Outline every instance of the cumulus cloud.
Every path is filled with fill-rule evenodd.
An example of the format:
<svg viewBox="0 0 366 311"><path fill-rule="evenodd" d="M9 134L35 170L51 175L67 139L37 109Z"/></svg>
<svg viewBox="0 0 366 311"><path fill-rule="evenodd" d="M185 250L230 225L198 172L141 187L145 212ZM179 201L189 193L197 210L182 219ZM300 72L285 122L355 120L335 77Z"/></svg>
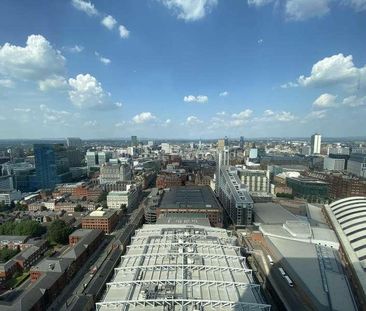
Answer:
<svg viewBox="0 0 366 311"><path fill-rule="evenodd" d="M271 3L275 1L273 0L247 0L248 5L250 6L261 7Z"/></svg>
<svg viewBox="0 0 366 311"><path fill-rule="evenodd" d="M187 95L189 96L184 96L183 100L186 102L191 103L207 103L208 101L208 96L204 95L200 95L196 96L192 95Z"/></svg>
<svg viewBox="0 0 366 311"><path fill-rule="evenodd" d="M255 118L255 121L271 122L275 121L282 122L289 122L297 119L298 118L291 113L292 112L283 111L275 112L269 109L264 111L262 116L258 118Z"/></svg>
<svg viewBox="0 0 366 311"><path fill-rule="evenodd" d="M337 96L327 93L325 93L321 95L313 102L313 107L319 109L329 108L336 107L337 105Z"/></svg>
<svg viewBox="0 0 366 311"><path fill-rule="evenodd" d="M99 61L106 65L110 64L111 62L111 60L107 58L102 56L97 52L95 52L95 55L98 57Z"/></svg>
<svg viewBox="0 0 366 311"><path fill-rule="evenodd" d="M114 18L113 16L109 15L105 17L104 17L101 22L101 24L107 28L107 29L111 30L116 26L117 22Z"/></svg>
<svg viewBox="0 0 366 311"><path fill-rule="evenodd" d="M344 4L349 6L355 10L357 12L363 11L366 10L366 0L344 0L343 3Z"/></svg>
<svg viewBox="0 0 366 311"><path fill-rule="evenodd" d="M256 42L260 45L263 44L264 40L262 39L260 39Z"/></svg>
<svg viewBox="0 0 366 311"><path fill-rule="evenodd" d="M0 74L9 77L21 80L37 80L35 81L44 80L54 75L62 76L65 72L65 59L59 51L53 48L49 42L41 35L30 35L27 40L25 47L13 45L6 43L2 46L0 46Z"/></svg>
<svg viewBox="0 0 366 311"><path fill-rule="evenodd" d="M120 128L125 126L126 124L126 122L124 121L122 121L117 123L116 122L115 127Z"/></svg>
<svg viewBox="0 0 366 311"><path fill-rule="evenodd" d="M226 112L224 111L220 111L222 112L217 112L216 115L221 116L225 116L226 114Z"/></svg>
<svg viewBox="0 0 366 311"><path fill-rule="evenodd" d="M342 103L347 106L352 107L366 106L366 96L361 97L354 95L344 98Z"/></svg>
<svg viewBox="0 0 366 311"><path fill-rule="evenodd" d="M289 20L300 21L306 20L310 18L318 18L328 14L330 10L329 6L330 0L287 0L286 2L285 9L286 15Z"/></svg>
<svg viewBox="0 0 366 311"><path fill-rule="evenodd" d="M43 123L46 124L48 123L57 124L67 125L69 123L67 123L71 115L71 113L67 111L63 110L56 110L48 107L47 105L41 104L40 109L43 115Z"/></svg>
<svg viewBox="0 0 366 311"><path fill-rule="evenodd" d="M97 15L98 15L98 12L94 5L91 2L82 0L72 0L71 2L74 7L75 8L85 13L90 16Z"/></svg>
<svg viewBox="0 0 366 311"><path fill-rule="evenodd" d="M321 110L312 111L305 117L305 121L308 120L319 119L323 119L325 118L327 114L327 110L325 109Z"/></svg>
<svg viewBox="0 0 366 311"><path fill-rule="evenodd" d="M85 121L83 124L84 127L95 127L99 125L99 123L95 120L88 120L90 121Z"/></svg>
<svg viewBox="0 0 366 311"><path fill-rule="evenodd" d="M134 123L139 124L141 124L149 121L154 120L156 119L156 115L155 117L151 112L143 112L139 114L134 116L132 119Z"/></svg>
<svg viewBox="0 0 366 311"><path fill-rule="evenodd" d="M196 21L205 17L207 13L209 13L217 4L219 0L160 0L168 9L172 10L177 17L186 21Z"/></svg>
<svg viewBox="0 0 366 311"><path fill-rule="evenodd" d="M121 38L126 39L129 37L130 33L130 32L124 25L120 25L119 28L119 33Z"/></svg>
<svg viewBox="0 0 366 311"><path fill-rule="evenodd" d="M302 21L313 18L320 18L326 15L330 12L331 8L337 6L347 6L356 11L356 12L360 12L366 10L366 0L340 0L338 1L326 0L261 0L247 0L248 6L259 8L269 4L272 4L277 7L284 10L284 15L288 21Z"/></svg>
<svg viewBox="0 0 366 311"><path fill-rule="evenodd" d="M225 97L229 95L229 92L228 91L224 91L218 94L220 95L218 96Z"/></svg>
<svg viewBox="0 0 366 311"><path fill-rule="evenodd" d="M281 88L285 89L290 88L294 88L299 86L298 83L290 82L286 83L285 83L280 86Z"/></svg>
<svg viewBox="0 0 366 311"><path fill-rule="evenodd" d="M103 90L101 83L94 77L89 74L78 74L75 79L70 77L69 81L70 89L69 93L69 97L72 103L76 106L80 108L95 108L104 109L117 108L121 107L121 103L112 103L111 98L111 94Z"/></svg>
<svg viewBox="0 0 366 311"><path fill-rule="evenodd" d="M358 68L354 65L352 55L344 56L342 53L324 58L313 65L310 76L306 77L303 75L298 78L298 83L303 86L323 87L328 86L341 86L353 89L363 87L365 86L366 76L366 66Z"/></svg>
<svg viewBox="0 0 366 311"><path fill-rule="evenodd" d="M83 51L84 49L84 47L80 45L75 45L71 47L63 47L63 51L64 50L71 53L79 53Z"/></svg>
<svg viewBox="0 0 366 311"><path fill-rule="evenodd" d="M187 116L186 123L188 125L196 125L201 124L204 122L197 117L195 116L189 116L188 118Z"/></svg>
<svg viewBox="0 0 366 311"><path fill-rule="evenodd" d="M237 119L242 119L240 120L248 119L250 118L253 112L251 109L245 109L245 110L240 112L236 114L237 113L232 114L232 118Z"/></svg>
<svg viewBox="0 0 366 311"><path fill-rule="evenodd" d="M66 79L62 76L54 76L47 79L39 81L39 89L42 91L47 91L51 89L64 89L68 88L68 85Z"/></svg>
<svg viewBox="0 0 366 311"><path fill-rule="evenodd" d="M12 80L8 79L0 79L0 87L7 88L13 88L14 86L14 82Z"/></svg>

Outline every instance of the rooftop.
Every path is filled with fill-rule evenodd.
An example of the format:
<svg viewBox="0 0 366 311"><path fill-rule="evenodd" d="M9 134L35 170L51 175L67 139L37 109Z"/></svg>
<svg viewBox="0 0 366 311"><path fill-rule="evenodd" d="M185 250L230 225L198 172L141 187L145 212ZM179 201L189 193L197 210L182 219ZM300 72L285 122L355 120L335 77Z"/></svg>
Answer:
<svg viewBox="0 0 366 311"><path fill-rule="evenodd" d="M164 192L162 200L160 204L160 208L164 209L179 208L184 208L207 209L220 209L219 204L212 191L208 186L182 186L180 187L171 187L170 190Z"/></svg>
<svg viewBox="0 0 366 311"><path fill-rule="evenodd" d="M132 310L203 310L207 311L240 309L261 310L270 310L270 306L264 303L259 291L259 285L253 283L252 272L246 265L245 258L240 256L240 247L236 246L236 238L231 236L227 230L197 225L144 225L132 239L132 244L128 246L126 255L122 257L120 266L115 269L115 277L107 286L107 290L102 302L96 303L96 309L106 311L121 310L125 308Z"/></svg>

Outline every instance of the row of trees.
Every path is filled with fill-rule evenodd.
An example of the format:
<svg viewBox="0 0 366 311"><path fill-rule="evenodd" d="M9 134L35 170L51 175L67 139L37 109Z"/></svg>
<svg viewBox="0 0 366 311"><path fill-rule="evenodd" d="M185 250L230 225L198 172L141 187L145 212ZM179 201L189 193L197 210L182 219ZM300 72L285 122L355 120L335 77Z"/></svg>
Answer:
<svg viewBox="0 0 366 311"><path fill-rule="evenodd" d="M0 226L0 235L24 235L34 237L40 236L46 232L46 229L37 222L33 220L24 220L17 222L13 221L7 222L1 225Z"/></svg>

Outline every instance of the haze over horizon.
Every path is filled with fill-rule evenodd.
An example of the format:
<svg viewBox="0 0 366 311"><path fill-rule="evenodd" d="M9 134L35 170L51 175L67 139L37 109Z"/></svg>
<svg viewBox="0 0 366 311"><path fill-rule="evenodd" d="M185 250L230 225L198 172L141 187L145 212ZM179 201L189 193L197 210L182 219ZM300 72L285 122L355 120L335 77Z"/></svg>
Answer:
<svg viewBox="0 0 366 311"><path fill-rule="evenodd" d="M129 136L201 139L224 137L308 137L316 131L324 137L360 137L365 135L364 127L366 112L366 0L331 1L327 0L200 0L171 0L117 1L85 0L19 2L5 0L0 2L0 139L53 137L116 138Z"/></svg>

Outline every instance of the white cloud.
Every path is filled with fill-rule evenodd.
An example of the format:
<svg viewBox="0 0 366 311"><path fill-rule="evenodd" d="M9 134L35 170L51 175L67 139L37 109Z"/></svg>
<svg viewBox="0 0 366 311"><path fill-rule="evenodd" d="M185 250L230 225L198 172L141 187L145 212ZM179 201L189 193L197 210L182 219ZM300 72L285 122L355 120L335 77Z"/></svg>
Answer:
<svg viewBox="0 0 366 311"><path fill-rule="evenodd" d="M121 103L112 104L111 97L110 93L104 91L100 82L96 78L89 74L78 74L75 79L73 78L69 78L69 84L71 89L69 92L69 97L72 103L76 106L80 108L117 108L121 106Z"/></svg>
<svg viewBox="0 0 366 311"><path fill-rule="evenodd" d="M325 93L321 95L313 102L313 107L316 108L322 108L320 109L336 107L337 105L337 100L336 102L337 96L327 93Z"/></svg>
<svg viewBox="0 0 366 311"><path fill-rule="evenodd" d="M69 87L65 78L61 76L54 76L47 79L40 81L39 82L39 89L42 91L47 91L51 89L65 89Z"/></svg>
<svg viewBox="0 0 366 311"><path fill-rule="evenodd" d="M65 59L59 51L54 49L48 41L42 35L30 35L27 40L25 47L17 46L6 43L2 46L0 46L0 74L17 79L24 80L37 80L35 81L43 80L55 75L63 75L65 71Z"/></svg>
<svg viewBox="0 0 366 311"><path fill-rule="evenodd" d="M126 124L126 122L124 121L122 121L117 123L116 122L115 127L120 128L125 126Z"/></svg>
<svg viewBox="0 0 366 311"><path fill-rule="evenodd" d="M204 122L202 121L197 117L195 116L190 116L188 117L187 117L186 121L186 125L196 125L201 124Z"/></svg>
<svg viewBox="0 0 366 311"><path fill-rule="evenodd" d="M111 30L116 26L117 22L114 18L113 16L109 15L105 17L104 17L101 22L101 24L107 28L107 29Z"/></svg>
<svg viewBox="0 0 366 311"><path fill-rule="evenodd" d="M322 119L326 117L327 111L328 110L324 109L322 110L318 110L310 112L305 118L305 122L307 120L318 119Z"/></svg>
<svg viewBox="0 0 366 311"><path fill-rule="evenodd" d="M14 82L12 80L8 79L0 79L0 87L9 88L13 88L14 86Z"/></svg>
<svg viewBox="0 0 366 311"><path fill-rule="evenodd" d="M286 16L290 20L298 21L302 21L306 20L310 18L317 18L321 17L325 15L330 12L329 4L330 0L287 0L285 7Z"/></svg>
<svg viewBox="0 0 366 311"><path fill-rule="evenodd" d="M72 0L71 2L74 7L79 10L84 12L85 13L90 16L97 15L98 15L98 12L94 5L91 2L82 0Z"/></svg>
<svg viewBox="0 0 366 311"><path fill-rule="evenodd" d="M95 55L98 57L99 61L106 65L110 64L111 62L111 60L107 58L102 56L97 52L95 52Z"/></svg>
<svg viewBox="0 0 366 311"><path fill-rule="evenodd" d="M67 52L74 53L79 53L83 51L84 49L84 47L80 45L74 45L76 46L68 47L63 47L63 50L66 50Z"/></svg>
<svg viewBox="0 0 366 311"><path fill-rule="evenodd" d="M31 111L31 109L29 108L19 108L18 107L14 108L15 113L16 112L27 113Z"/></svg>
<svg viewBox="0 0 366 311"><path fill-rule="evenodd" d="M275 112L271 110L268 109L263 112L263 116L258 118L255 118L254 121L271 122L275 121L282 122L289 122L297 119L297 117L295 116L290 112L285 111Z"/></svg>
<svg viewBox="0 0 366 311"><path fill-rule="evenodd" d="M84 127L95 127L99 125L99 123L95 120L88 120L90 121L85 121L83 124Z"/></svg>
<svg viewBox="0 0 366 311"><path fill-rule="evenodd" d="M296 83L292 82L287 82L289 83L282 84L280 87L284 89L290 88L294 88L300 86Z"/></svg>
<svg viewBox="0 0 366 311"><path fill-rule="evenodd" d="M260 45L263 44L264 40L262 39L260 39L256 42Z"/></svg>
<svg viewBox="0 0 366 311"><path fill-rule="evenodd" d="M366 86L366 66L358 68L354 65L352 55L346 56L342 54L338 54L323 59L314 64L311 71L311 75L307 77L303 76L303 75L299 77L298 81L300 85L305 86L323 87L328 86L341 86L350 90L354 90Z"/></svg>
<svg viewBox="0 0 366 311"><path fill-rule="evenodd" d="M70 116L71 118L71 113L67 111L63 110L57 110L49 108L47 105L41 104L40 109L43 114L43 123L45 124L49 123L54 124L58 124L67 125L67 121L68 123Z"/></svg>
<svg viewBox="0 0 366 311"><path fill-rule="evenodd" d="M156 119L156 115L155 117L151 112L143 112L139 114L134 116L132 119L136 124L141 124L149 121L154 120Z"/></svg>
<svg viewBox="0 0 366 311"><path fill-rule="evenodd" d="M271 110L267 109L269 110L265 110L263 114L265 117L273 116L275 113Z"/></svg>
<svg viewBox="0 0 366 311"><path fill-rule="evenodd" d="M248 5L250 6L261 7L271 3L275 1L273 0L247 0Z"/></svg>
<svg viewBox="0 0 366 311"><path fill-rule="evenodd" d="M229 95L229 92L228 91L224 91L218 94L220 95L218 96L225 97Z"/></svg>
<svg viewBox="0 0 366 311"><path fill-rule="evenodd" d="M366 10L366 0L344 0L343 3L349 6L355 10L357 12L358 12Z"/></svg>
<svg viewBox="0 0 366 311"><path fill-rule="evenodd" d="M237 119L242 119L240 120L248 119L250 118L253 112L251 109L247 109L245 110L240 112L236 114L232 114L232 118Z"/></svg>
<svg viewBox="0 0 366 311"><path fill-rule="evenodd" d="M166 125L169 125L171 123L171 119L166 119L165 122Z"/></svg>
<svg viewBox="0 0 366 311"><path fill-rule="evenodd" d="M124 105L120 102L117 102L114 104L117 108L120 108Z"/></svg>
<svg viewBox="0 0 366 311"><path fill-rule="evenodd" d="M195 21L201 19L206 16L206 14L210 12L217 4L219 0L160 0L168 9L172 10L177 17L186 21Z"/></svg>
<svg viewBox="0 0 366 311"><path fill-rule="evenodd" d="M196 102L197 103L207 103L208 101L208 96L204 95L200 95L196 96L192 95L187 95L189 96L184 96L183 100L186 102L192 103Z"/></svg>
<svg viewBox="0 0 366 311"><path fill-rule="evenodd" d="M121 25L119 27L119 33L121 38L126 39L129 37L130 33L130 32L125 26Z"/></svg>
<svg viewBox="0 0 366 311"><path fill-rule="evenodd" d="M343 99L343 104L347 106L352 107L366 106L366 96L360 97L353 95L348 97L347 97Z"/></svg>
<svg viewBox="0 0 366 311"><path fill-rule="evenodd" d="M226 114L226 112L224 111L220 111L222 112L217 112L216 115L221 116L225 116Z"/></svg>

